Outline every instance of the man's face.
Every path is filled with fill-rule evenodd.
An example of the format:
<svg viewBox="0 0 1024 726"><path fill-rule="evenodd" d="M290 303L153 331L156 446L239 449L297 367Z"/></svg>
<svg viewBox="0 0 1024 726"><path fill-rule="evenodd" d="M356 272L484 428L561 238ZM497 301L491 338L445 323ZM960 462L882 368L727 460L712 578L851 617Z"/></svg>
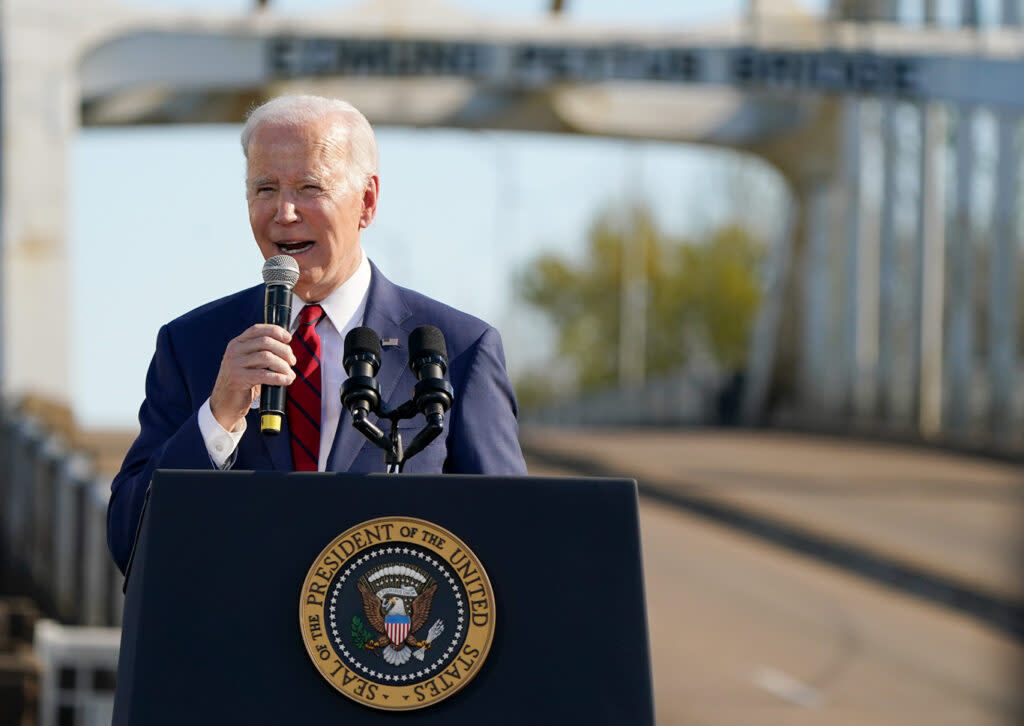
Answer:
<svg viewBox="0 0 1024 726"><path fill-rule="evenodd" d="M276 125L265 123L258 127L250 139L247 170L247 197L250 222L254 237L265 259L278 254L288 254L298 262L301 275L294 291L306 302L320 301L349 278L361 261L360 234L373 218L377 199L377 177L373 177L365 188L349 189L346 184L347 145L338 141L329 124Z"/></svg>

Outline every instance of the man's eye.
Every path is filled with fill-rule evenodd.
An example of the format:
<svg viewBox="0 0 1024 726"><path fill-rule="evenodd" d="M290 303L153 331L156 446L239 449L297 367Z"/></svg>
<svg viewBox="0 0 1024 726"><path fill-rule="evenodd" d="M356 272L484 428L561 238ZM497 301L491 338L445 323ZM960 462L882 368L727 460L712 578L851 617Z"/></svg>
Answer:
<svg viewBox="0 0 1024 726"><path fill-rule="evenodd" d="M318 185L312 184L307 184L302 186L302 191L314 193L320 192L322 188Z"/></svg>

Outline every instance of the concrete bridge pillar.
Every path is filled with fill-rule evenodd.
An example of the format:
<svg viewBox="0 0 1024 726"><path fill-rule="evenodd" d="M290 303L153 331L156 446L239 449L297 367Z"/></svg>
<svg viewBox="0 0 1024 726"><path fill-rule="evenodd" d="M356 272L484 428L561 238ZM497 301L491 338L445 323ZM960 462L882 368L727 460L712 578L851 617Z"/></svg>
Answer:
<svg viewBox="0 0 1024 726"><path fill-rule="evenodd" d="M2 219L4 243L0 281L3 306L0 357L0 379L4 392L36 393L66 405L70 399L69 250L69 176L67 169L78 117L76 79L78 16L63 0L6 0L3 5L3 28L17 27L17 32L3 33L3 100ZM110 189L110 225L118 225L117 189ZM111 267L111 278L96 283L116 286L116 266Z"/></svg>

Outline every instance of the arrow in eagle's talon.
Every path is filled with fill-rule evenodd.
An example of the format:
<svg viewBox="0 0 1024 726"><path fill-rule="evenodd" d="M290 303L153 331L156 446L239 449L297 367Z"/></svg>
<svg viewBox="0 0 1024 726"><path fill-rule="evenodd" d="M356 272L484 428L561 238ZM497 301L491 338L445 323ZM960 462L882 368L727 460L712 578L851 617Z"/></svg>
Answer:
<svg viewBox="0 0 1024 726"><path fill-rule="evenodd" d="M426 639L418 650L413 653L414 657L421 661L424 659L425 650L430 647L432 641L438 637L444 630L444 624L442 620L438 619L430 628Z"/></svg>

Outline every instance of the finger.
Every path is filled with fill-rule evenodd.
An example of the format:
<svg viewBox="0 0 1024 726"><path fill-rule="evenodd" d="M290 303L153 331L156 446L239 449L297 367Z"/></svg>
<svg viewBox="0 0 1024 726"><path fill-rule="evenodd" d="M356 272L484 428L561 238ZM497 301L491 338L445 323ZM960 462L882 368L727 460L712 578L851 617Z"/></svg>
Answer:
<svg viewBox="0 0 1024 726"><path fill-rule="evenodd" d="M274 371L283 373L291 369L292 365L288 359L282 357L277 353L273 351L261 349L248 353L236 355L231 358L231 363L241 369L268 369Z"/></svg>
<svg viewBox="0 0 1024 726"><path fill-rule="evenodd" d="M283 361L288 365L294 365L296 361L295 356L289 345L268 336L260 336L252 339L231 341L224 356L230 360L239 360L248 359L253 356L269 354Z"/></svg>
<svg viewBox="0 0 1024 726"><path fill-rule="evenodd" d="M252 378L255 382L255 386L267 385L272 386L289 386L295 380L295 374L290 367L286 372L282 372L265 369L256 369L252 370Z"/></svg>
<svg viewBox="0 0 1024 726"><path fill-rule="evenodd" d="M230 377L230 387L240 392L244 390L249 392L254 387L263 385L280 386L289 386L296 376L289 367L283 371L256 367L258 368L241 368Z"/></svg>
<svg viewBox="0 0 1024 726"><path fill-rule="evenodd" d="M263 323L259 323L251 326L242 333L237 339L243 339L245 340L262 337L270 337L285 343L288 343L291 339L291 333L283 327L276 325Z"/></svg>

